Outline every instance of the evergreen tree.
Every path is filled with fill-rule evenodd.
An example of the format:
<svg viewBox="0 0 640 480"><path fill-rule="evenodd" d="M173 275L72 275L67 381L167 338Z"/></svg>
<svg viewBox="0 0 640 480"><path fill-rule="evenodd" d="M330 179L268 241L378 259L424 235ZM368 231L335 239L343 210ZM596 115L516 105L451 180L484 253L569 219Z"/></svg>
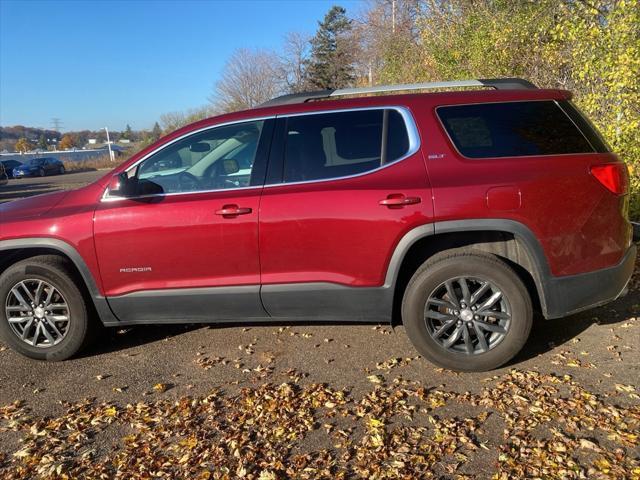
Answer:
<svg viewBox="0 0 640 480"><path fill-rule="evenodd" d="M308 84L321 89L335 89L351 85L355 77L354 59L355 55L355 42L350 34L352 27L351 22L346 15L346 11L343 7L333 6L325 16L311 42L311 52L306 71Z"/></svg>
<svg viewBox="0 0 640 480"><path fill-rule="evenodd" d="M47 150L48 146L45 135L44 133L40 135L38 143L38 148L41 150Z"/></svg>
<svg viewBox="0 0 640 480"><path fill-rule="evenodd" d="M128 124L127 124L124 132L122 133L121 138L124 139L133 140L133 134L131 126Z"/></svg>
<svg viewBox="0 0 640 480"><path fill-rule="evenodd" d="M154 141L160 138L160 137L162 133L160 125L159 126L158 122L155 122L151 134L151 136Z"/></svg>

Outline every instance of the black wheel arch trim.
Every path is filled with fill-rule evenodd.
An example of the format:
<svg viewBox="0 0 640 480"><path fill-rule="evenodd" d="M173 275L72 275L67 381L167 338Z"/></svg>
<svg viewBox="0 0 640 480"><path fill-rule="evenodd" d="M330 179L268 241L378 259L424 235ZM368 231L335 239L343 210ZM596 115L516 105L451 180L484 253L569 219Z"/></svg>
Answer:
<svg viewBox="0 0 640 480"><path fill-rule="evenodd" d="M100 294L96 280L82 257L74 247L68 243L60 239L45 237L34 237L32 238L25 238L4 240L0 240L0 255L3 251L17 249L34 249L45 248L55 250L69 258L79 272L90 295L98 315L103 324L117 324L118 320L114 315L109 306L105 297Z"/></svg>
<svg viewBox="0 0 640 480"><path fill-rule="evenodd" d="M535 271L530 272L534 280L544 316L547 316L548 310L547 300L548 296L547 279L551 277L550 269L543 248L531 230L525 225L517 221L505 219L470 219L468 220L455 220L430 223L414 228L404 235L397 245L390 260L385 279L385 287L394 286L399 274L400 268L405 257L412 245L419 240L426 237L449 233L475 231L486 231L505 232L513 234L516 240L522 243L531 261L535 267Z"/></svg>
<svg viewBox="0 0 640 480"><path fill-rule="evenodd" d="M533 232L525 225L517 221L505 219L471 219L436 222L417 227L405 234L396 247L389 264L385 281L385 287L394 286L403 261L411 246L417 241L427 236L466 231L490 231L513 233L515 239L522 244L532 264L532 271L528 270L534 281L544 317L550 319L558 318L602 305L614 300L623 293L633 271L636 254L636 247L632 245L617 265L581 274L557 277L552 274L542 246Z"/></svg>

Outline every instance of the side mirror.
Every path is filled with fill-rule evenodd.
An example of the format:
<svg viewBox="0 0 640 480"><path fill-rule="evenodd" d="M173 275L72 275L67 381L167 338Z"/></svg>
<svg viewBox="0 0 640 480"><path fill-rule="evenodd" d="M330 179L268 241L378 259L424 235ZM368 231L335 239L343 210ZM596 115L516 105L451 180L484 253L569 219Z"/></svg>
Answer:
<svg viewBox="0 0 640 480"><path fill-rule="evenodd" d="M108 191L110 196L119 197L125 197L132 196L132 181L128 177L126 172L122 172L124 173L117 174L112 177L108 185Z"/></svg>

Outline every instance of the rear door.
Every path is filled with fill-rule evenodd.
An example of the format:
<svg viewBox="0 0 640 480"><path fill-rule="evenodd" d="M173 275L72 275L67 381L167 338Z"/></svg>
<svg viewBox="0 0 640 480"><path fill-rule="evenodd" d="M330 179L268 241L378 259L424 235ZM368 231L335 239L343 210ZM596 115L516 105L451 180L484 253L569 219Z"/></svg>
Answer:
<svg viewBox="0 0 640 480"><path fill-rule="evenodd" d="M259 297L258 218L259 201L264 179L264 171L274 120L260 120L215 127L185 137L160 150L129 170L130 179L136 187L136 195L129 198L105 198L95 213L95 242L103 285L110 305L120 320L130 322L187 321L207 321L239 317L246 318L266 316Z"/></svg>
<svg viewBox="0 0 640 480"><path fill-rule="evenodd" d="M387 267L395 245L407 230L430 221L432 213L431 197L425 165L419 149L419 140L411 114L406 108L375 108L296 115L279 117L260 209L260 255L263 302L267 311L274 317L305 319L375 320L388 318L390 307L382 291Z"/></svg>

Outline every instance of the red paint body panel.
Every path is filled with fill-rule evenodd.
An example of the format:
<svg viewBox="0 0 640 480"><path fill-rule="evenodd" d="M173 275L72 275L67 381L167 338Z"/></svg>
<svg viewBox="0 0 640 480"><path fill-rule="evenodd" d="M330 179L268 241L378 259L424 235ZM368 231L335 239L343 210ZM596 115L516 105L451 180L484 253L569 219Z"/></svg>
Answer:
<svg viewBox="0 0 640 480"><path fill-rule="evenodd" d="M8 214L0 210L0 240L8 240L26 238L39 238L46 237L64 241L70 245L79 253L90 270L102 294L97 258L95 252L93 234L93 213L104 190L105 179L103 178L88 186L71 192L63 192L50 195L43 195L9 203L6 207L11 207ZM23 202L29 205L29 209L33 214L24 219L19 219L19 213ZM34 215L38 202L42 213L38 216Z"/></svg>
<svg viewBox="0 0 640 480"><path fill-rule="evenodd" d="M519 188L514 186L501 186L499 187L492 187L487 191L486 200L487 208L491 211L501 212L508 211L513 211L518 209L522 206L521 196L521 192Z"/></svg>
<svg viewBox="0 0 640 480"><path fill-rule="evenodd" d="M421 137L421 150L408 158L371 173L344 179L238 190L168 196L153 202L129 200L100 202L111 174L87 187L65 194L37 197L0 207L0 240L47 236L68 242L82 256L103 295L112 296L142 290L173 288L308 282L328 282L351 286L382 286L392 253L403 235L416 226L439 221L496 218L515 220L530 228L542 246L552 273L558 277L601 269L619 263L632 235L624 213L625 197L612 194L588 172L593 164L620 161L614 154L584 154L474 160L462 157L453 147L435 113L437 106L470 103L571 98L569 92L558 90L479 91L383 96L276 106L229 114L188 125L151 145L112 172L117 174L150 152L187 133L221 123L293 113L377 106L405 106L412 112ZM420 198L421 202L394 209L378 203L393 193ZM252 213L229 219L214 213L228 203L252 209ZM514 209L514 197L499 192L494 202L487 203L487 192L504 185L520 192L520 204ZM150 271L129 275L120 268L150 267Z"/></svg>
<svg viewBox="0 0 640 480"><path fill-rule="evenodd" d="M615 154L578 154L487 159L467 159L456 151L435 114L436 103L422 108L418 122L423 138L431 131L431 143L423 146L425 155L444 154L440 159L428 159L427 165L433 188L436 221L476 218L503 218L517 221L527 226L535 235L542 245L553 274L559 276L582 273L607 267L618 263L629 246L630 232L624 210L625 198L611 193L589 174L590 165L620 161ZM517 186L521 192L521 208L498 214L487 207L485 197L487 190L493 186L506 184Z"/></svg>
<svg viewBox="0 0 640 480"><path fill-rule="evenodd" d="M328 282L354 286L382 286L393 249L402 236L411 229L433 221L431 193L422 156L418 153L383 169L357 177L331 181L277 186L264 189L260 210L260 259L263 284L301 282ZM420 197L421 203L391 209L378 203L389 195L399 193L409 197Z"/></svg>
<svg viewBox="0 0 640 480"><path fill-rule="evenodd" d="M95 244L100 263L103 286L107 296L119 295L140 290L235 285L254 285L260 283L260 276L258 248L258 213L260 188L250 190L206 193L169 196L153 201L127 200L101 203L95 213ZM231 218L215 214L226 204L236 204L240 207L252 209L252 213ZM120 268L138 268L151 270L133 273L121 272Z"/></svg>

